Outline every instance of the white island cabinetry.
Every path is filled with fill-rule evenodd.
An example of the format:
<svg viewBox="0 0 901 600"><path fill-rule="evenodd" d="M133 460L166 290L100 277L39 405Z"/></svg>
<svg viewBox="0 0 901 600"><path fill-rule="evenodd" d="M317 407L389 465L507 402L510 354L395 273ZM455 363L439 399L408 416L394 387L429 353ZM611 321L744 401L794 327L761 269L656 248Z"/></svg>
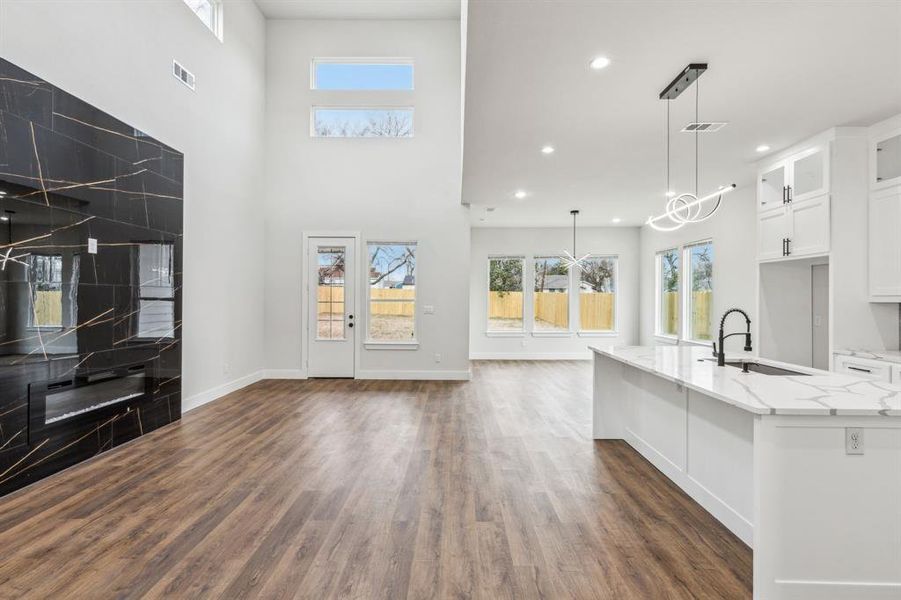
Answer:
<svg viewBox="0 0 901 600"><path fill-rule="evenodd" d="M766 375L728 366L718 368L705 347L658 347L594 348L594 438L625 440L754 550L754 598L770 600L901 598L901 387L892 383L760 360L764 363L798 371L799 375ZM845 444L849 433L862 433L862 452ZM747 354L737 359L758 360Z"/></svg>

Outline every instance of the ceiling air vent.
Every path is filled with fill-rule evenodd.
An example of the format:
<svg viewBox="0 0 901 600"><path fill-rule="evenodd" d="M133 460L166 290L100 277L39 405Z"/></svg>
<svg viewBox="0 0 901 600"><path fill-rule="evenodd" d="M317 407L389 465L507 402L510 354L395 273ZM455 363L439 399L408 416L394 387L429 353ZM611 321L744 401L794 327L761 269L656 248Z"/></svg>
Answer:
<svg viewBox="0 0 901 600"><path fill-rule="evenodd" d="M681 131L690 133L699 132L715 132L727 125L727 122L693 122L686 125Z"/></svg>
<svg viewBox="0 0 901 600"><path fill-rule="evenodd" d="M185 85L193 91L195 88L195 75L186 69L177 61L173 59L173 75Z"/></svg>

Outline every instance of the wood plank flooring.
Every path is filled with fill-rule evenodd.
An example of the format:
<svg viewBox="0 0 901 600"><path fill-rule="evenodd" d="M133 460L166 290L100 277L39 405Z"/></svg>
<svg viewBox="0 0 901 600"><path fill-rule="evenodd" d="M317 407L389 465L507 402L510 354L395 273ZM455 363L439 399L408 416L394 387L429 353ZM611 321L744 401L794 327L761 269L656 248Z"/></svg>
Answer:
<svg viewBox="0 0 901 600"><path fill-rule="evenodd" d="M590 362L476 362L472 382L400 382L336 380L264 381L193 411L177 423L0 500L0 598L486 598L667 598L751 598L751 551L625 444L590 440Z"/></svg>

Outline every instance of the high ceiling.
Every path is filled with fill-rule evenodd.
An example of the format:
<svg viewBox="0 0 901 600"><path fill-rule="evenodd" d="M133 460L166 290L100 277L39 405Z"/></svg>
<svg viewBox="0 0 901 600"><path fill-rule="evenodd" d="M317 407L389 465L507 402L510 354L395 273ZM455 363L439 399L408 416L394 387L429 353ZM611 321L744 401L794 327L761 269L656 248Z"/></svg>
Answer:
<svg viewBox="0 0 901 600"><path fill-rule="evenodd" d="M273 19L458 19L460 15L460 0L255 0L266 18Z"/></svg>
<svg viewBox="0 0 901 600"><path fill-rule="evenodd" d="M701 134L701 193L727 183L754 186L754 161L835 125L868 125L901 111L901 1L757 2L470 0L468 9L464 173L464 202L472 203L474 226L568 226L570 208L581 208L580 224L608 225L615 216L625 225L636 225L662 209L665 189L665 102L657 99L659 93L689 62L708 62L710 68L700 79L700 119L730 123L717 133ZM694 136L677 131L694 119L694 88L671 103L673 190L688 191L693 187ZM598 55L610 57L611 65L597 72L588 68L589 60ZM773 149L763 155L754 149L764 143ZM545 156L540 150L547 143L556 150ZM520 201L513 196L520 188L529 194Z"/></svg>

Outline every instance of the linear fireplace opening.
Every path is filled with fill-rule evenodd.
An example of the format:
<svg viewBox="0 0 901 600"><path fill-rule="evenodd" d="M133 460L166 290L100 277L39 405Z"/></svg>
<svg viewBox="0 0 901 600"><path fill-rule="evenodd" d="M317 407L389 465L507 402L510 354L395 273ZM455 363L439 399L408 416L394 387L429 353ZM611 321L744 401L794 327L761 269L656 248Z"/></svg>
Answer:
<svg viewBox="0 0 901 600"><path fill-rule="evenodd" d="M149 364L139 364L87 375L30 384L29 395L30 426L32 430L39 430L86 414L141 397L148 393L150 383Z"/></svg>

